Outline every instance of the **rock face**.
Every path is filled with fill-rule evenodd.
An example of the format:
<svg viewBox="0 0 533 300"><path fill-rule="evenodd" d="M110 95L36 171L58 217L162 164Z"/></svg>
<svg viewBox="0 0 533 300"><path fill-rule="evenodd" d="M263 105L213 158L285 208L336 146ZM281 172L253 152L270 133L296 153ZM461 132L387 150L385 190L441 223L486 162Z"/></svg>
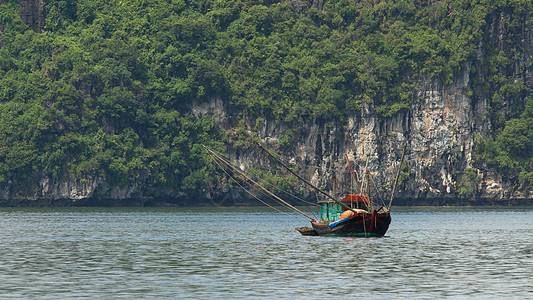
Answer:
<svg viewBox="0 0 533 300"><path fill-rule="evenodd" d="M104 177L97 175L88 175L82 178L73 178L65 180L59 180L48 178L42 179L38 185L24 185L24 188L19 188L11 182L0 191L0 206L153 206L199 204L211 205L211 202L205 202L200 201L196 204L195 199L188 199L184 194L172 189L154 189L148 182L148 176L141 176L138 178L129 180L125 185L119 186L111 184Z"/></svg>
<svg viewBox="0 0 533 300"><path fill-rule="evenodd" d="M45 25L45 4L44 0L18 0L19 4L21 7L21 16L23 21L27 25L33 30L38 33L42 32Z"/></svg>
<svg viewBox="0 0 533 300"><path fill-rule="evenodd" d="M491 127L487 114L487 101L475 101L463 93L470 88L469 68L465 68L464 72L453 84L444 85L438 80L429 80L416 91L416 99L412 104L408 112L401 113L391 118L381 118L370 105L362 108L359 113L349 117L347 124L336 124L332 127L313 120L303 126L295 139L297 144L289 150L278 149L279 154L299 167L303 174L314 183L323 186L327 186L333 175L349 183L349 167L345 162L345 154L353 163L360 172L368 159L368 167L372 174L379 174L382 179L392 181L398 169L403 145L407 145L405 162L408 166L409 177L401 186L396 204L425 205L506 204L516 202L509 192L511 184L503 181L496 173L477 169L473 166L472 157L476 136L486 136ZM265 121L258 134L269 147L275 149L277 139L287 128ZM477 181L470 194L459 194L458 184L465 169L472 169L477 175ZM258 153L234 151L235 160L242 169L256 167L258 163ZM522 204L531 203L532 195L524 195ZM213 111L223 110L220 106Z"/></svg>
<svg viewBox="0 0 533 300"><path fill-rule="evenodd" d="M402 145L407 144L406 163L408 167L408 179L404 181L399 192L397 204L435 204L439 205L474 204L532 204L533 193L519 195L512 192L517 186L492 171L474 164L472 160L476 137L487 137L494 126L491 122L489 97L480 97L483 91L470 92L477 88L472 79L474 73L478 82L485 80L486 75L481 72L472 72L473 68L482 69L487 47L504 51L511 46L501 38L507 30L504 20L510 18L503 12L492 16L485 37L478 46L476 59L466 64L451 84L446 85L438 79L427 79L417 86L410 110L388 118L381 118L370 105L363 106L360 112L349 117L346 124L335 124L331 126L312 120L303 126L295 138L297 144L285 151L277 149L282 155L298 165L306 176L322 186L326 186L334 169L337 174L349 174L348 166L339 164L346 155L359 166L364 166L368 157L370 171L393 180L400 158ZM517 36L521 37L518 47L523 50L506 76L523 83L529 91L532 87L533 33L525 25ZM275 149L277 138L288 128L266 121L258 133L265 143ZM252 167L258 164L257 154L234 152L235 159L242 168ZM475 175L470 190L466 192L458 190L460 183L467 171ZM503 111L498 113L505 116L513 104L523 108L525 98L505 99ZM223 111L224 107L216 107L215 111ZM249 129L253 128L254 122L250 122ZM221 120L220 125L227 123Z"/></svg>
<svg viewBox="0 0 533 300"><path fill-rule="evenodd" d="M400 188L396 204L506 204L519 200L524 204L531 203L532 195L513 196L512 185L493 172L476 168L472 160L476 137L488 135L493 126L489 117L489 99L481 97L472 98L468 91L477 88L472 84L471 69L484 63L484 43L495 49L503 49L507 46L501 38L506 29L503 20L507 17L503 14L493 16L474 60L466 64L450 85L435 79L424 79L417 87L409 110L388 118L380 117L370 104L363 105L360 111L348 117L347 123L328 124L315 120L310 120L300 128L290 149L277 149L280 154L299 167L303 175L321 186L327 186L333 173L349 182L349 166L344 162L347 155L359 171L368 161L369 171L392 180L398 167L403 145L407 145L406 157L407 175ZM154 190L145 178L135 179L123 187L114 187L98 176L90 176L86 178L60 181L45 178L31 190L18 194L11 188L0 191L0 200L0 204L9 205L13 203L31 205L86 205L113 204L142 205L161 204L166 198L176 203L176 198L185 203L184 195L177 191ZM515 67L508 75L524 83L528 89L532 87L533 33L525 26L521 35L522 56L516 58ZM191 110L194 115L213 114L222 128L230 131L234 124L231 119L232 111L217 97L209 102L192 104ZM44 26L44 0L20 0L21 12L24 21L36 32L40 32ZM288 125L278 124L265 118L257 133L269 147L276 148L278 138L289 129ZM203 203L232 204L246 196L233 190L202 190ZM242 170L267 163L254 149L240 150L229 147L229 151ZM470 169L478 178L471 193L465 195L458 192L458 182L466 169ZM520 102L525 99L507 99L507 107ZM248 118L247 123L250 130L255 127L256 121ZM482 81L484 74L478 72L475 76ZM321 6L323 1L313 1L314 5Z"/></svg>

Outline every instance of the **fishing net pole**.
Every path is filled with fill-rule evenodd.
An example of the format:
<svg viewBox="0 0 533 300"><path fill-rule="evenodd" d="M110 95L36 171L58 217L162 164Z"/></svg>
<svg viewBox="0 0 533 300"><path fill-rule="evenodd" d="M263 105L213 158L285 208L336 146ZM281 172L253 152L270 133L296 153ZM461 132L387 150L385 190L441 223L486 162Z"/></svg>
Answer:
<svg viewBox="0 0 533 300"><path fill-rule="evenodd" d="M314 218L305 213L274 194L259 183L258 183L251 178L236 167L234 166L228 161L220 156L216 153L205 146L203 146L211 155L218 159L251 183L255 186L259 188L268 194L273 197L281 203L311 220L315 220Z"/></svg>
<svg viewBox="0 0 533 300"><path fill-rule="evenodd" d="M234 181L237 185L251 196L265 205L278 212L288 215L291 215L287 213L278 209L259 198L259 197L246 188L236 179L215 159L214 160L214 161L225 174Z"/></svg>

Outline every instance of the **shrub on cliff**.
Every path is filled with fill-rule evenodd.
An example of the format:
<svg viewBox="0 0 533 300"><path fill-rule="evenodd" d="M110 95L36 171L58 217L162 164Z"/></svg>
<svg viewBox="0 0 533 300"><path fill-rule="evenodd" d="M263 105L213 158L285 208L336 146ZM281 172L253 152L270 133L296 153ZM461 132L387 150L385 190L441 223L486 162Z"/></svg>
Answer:
<svg viewBox="0 0 533 300"><path fill-rule="evenodd" d="M126 185L129 179L148 176L154 184L192 191L205 184L214 176L198 148L201 143L216 145L224 138L210 116L193 116L190 112L191 104L218 98L234 112L235 127L243 119L267 118L295 128L311 117L324 122L341 122L366 103L385 119L407 110L415 96L413 92L421 78L438 78L449 84L468 60L474 59L488 17L498 10L512 11L521 16L531 11L531 4L520 1L436 1L423 2L407 0L389 2L332 0L323 2L230 0L188 2L181 0L114 1L92 0L46 1L47 18L41 35L26 29L18 13L19 7L15 0L0 5L1 48L0 53L0 183L34 181L44 177L70 177L98 173L117 185ZM507 122L492 151L488 141L486 159L498 166L526 165L528 140L519 138L527 128L527 119ZM497 85L505 75L497 62L508 62L520 53L514 50L489 57L487 76L489 84ZM524 90L512 85L500 89L502 97L510 97ZM280 140L282 146L290 146L292 134L289 130ZM510 19L509 29L516 29L520 24Z"/></svg>

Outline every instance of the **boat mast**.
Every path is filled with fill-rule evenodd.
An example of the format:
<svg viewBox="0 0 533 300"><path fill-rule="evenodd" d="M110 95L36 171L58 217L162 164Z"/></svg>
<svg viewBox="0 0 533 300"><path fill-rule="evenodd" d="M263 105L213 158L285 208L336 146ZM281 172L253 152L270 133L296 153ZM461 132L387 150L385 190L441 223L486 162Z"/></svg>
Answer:
<svg viewBox="0 0 533 300"><path fill-rule="evenodd" d="M336 189L336 185L337 181L336 182L336 177L337 176L333 175L332 180L332 191L333 197L337 199Z"/></svg>
<svg viewBox="0 0 533 300"><path fill-rule="evenodd" d="M344 153L347 160L349 166L351 170L352 176L354 179L357 186L359 190L359 193L362 194L362 190L357 177L357 174L355 173L348 156L347 153Z"/></svg>
<svg viewBox="0 0 533 300"><path fill-rule="evenodd" d="M366 180L366 189L367 195L366 193L367 199L367 207L371 213L372 209L373 211L373 201L370 197L369 174L368 167L370 155L368 153L367 155L367 159L365 164L364 173L362 177ZM362 190L363 192L363 187L364 181L362 184Z"/></svg>

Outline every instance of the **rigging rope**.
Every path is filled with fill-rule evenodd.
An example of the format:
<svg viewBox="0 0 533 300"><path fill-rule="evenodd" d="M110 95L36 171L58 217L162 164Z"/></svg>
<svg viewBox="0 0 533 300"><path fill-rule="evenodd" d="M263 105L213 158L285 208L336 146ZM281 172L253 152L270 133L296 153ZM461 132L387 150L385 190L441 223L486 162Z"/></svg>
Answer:
<svg viewBox="0 0 533 300"><path fill-rule="evenodd" d="M203 146L206 150L209 153L215 157L218 158L243 177L261 189L265 192L273 197L285 205L297 212L303 215L313 221L315 220L315 219L300 210L279 197L274 194L260 184L255 181L248 176L236 167L231 164L211 150L209 149L205 146Z"/></svg>
<svg viewBox="0 0 533 300"><path fill-rule="evenodd" d="M292 174L304 182L308 185L332 200L348 210L355 212L354 210L329 194L320 189L294 172L292 169L287 166L269 151L265 148L259 143L255 144L267 153L267 154L276 160L286 169Z"/></svg>
<svg viewBox="0 0 533 300"><path fill-rule="evenodd" d="M261 199L254 194L239 183L234 177L230 175L224 167L215 159L215 163L220 167L227 176L234 180L236 184L253 197L265 205L269 207L278 212L288 215L291 215L274 207Z"/></svg>
<svg viewBox="0 0 533 300"><path fill-rule="evenodd" d="M267 182L268 183L262 183L265 185L272 188L277 190L279 192L284 193L304 203L308 204L312 206L317 206L317 204L306 200L302 198L287 191L285 191L278 187L274 185ZM261 179L257 176L255 176L256 181ZM252 174L251 176L253 176Z"/></svg>
<svg viewBox="0 0 533 300"><path fill-rule="evenodd" d="M384 198L381 192L378 188L379 187L375 180L374 179L375 176L369 176L369 178L372 182L374 186L374 188L373 188L376 193L377 196L373 198L376 199L376 203L374 204L380 204L381 206L385 206ZM377 203L378 198L381 202L382 203Z"/></svg>
<svg viewBox="0 0 533 300"><path fill-rule="evenodd" d="M266 187L272 188L278 191L279 192L286 194L289 196L309 205L314 206L318 206L318 204L306 200L296 195L282 189L274 185L267 182L263 182L263 185L268 186ZM261 179L258 175L250 174L248 175L257 181L261 180ZM270 170L266 168L254 167L253 169L270 171ZM224 157L220 154L210 148L209 150L217 154L222 157ZM227 164L232 164L226 158L224 162Z"/></svg>

